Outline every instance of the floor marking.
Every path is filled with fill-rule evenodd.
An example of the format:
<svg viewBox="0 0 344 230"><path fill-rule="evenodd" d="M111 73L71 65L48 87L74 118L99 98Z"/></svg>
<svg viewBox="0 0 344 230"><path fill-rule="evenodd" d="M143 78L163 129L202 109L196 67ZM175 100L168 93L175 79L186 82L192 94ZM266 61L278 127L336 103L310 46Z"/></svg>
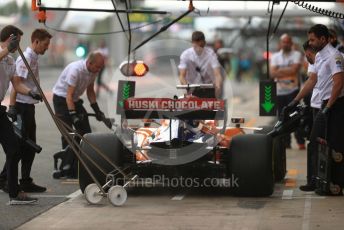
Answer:
<svg viewBox="0 0 344 230"><path fill-rule="evenodd" d="M285 187L294 188L296 187L296 179L287 178L285 182Z"/></svg>
<svg viewBox="0 0 344 230"><path fill-rule="evenodd" d="M67 195L47 195L41 194L39 195L30 195L31 197L40 198L67 198Z"/></svg>
<svg viewBox="0 0 344 230"><path fill-rule="evenodd" d="M293 196L293 190L285 190L283 191L282 200L293 199L292 194Z"/></svg>
<svg viewBox="0 0 344 230"><path fill-rule="evenodd" d="M309 230L310 228L310 224L309 226L311 215L311 199L310 195L306 195L305 203L304 208L303 218L302 225L302 230Z"/></svg>
<svg viewBox="0 0 344 230"><path fill-rule="evenodd" d="M178 201L182 200L185 196L186 195L180 194L182 195L177 195L172 198L171 200Z"/></svg>
<svg viewBox="0 0 344 230"><path fill-rule="evenodd" d="M296 169L292 169L288 170L288 171L287 175L290 176L297 176L298 172L298 170Z"/></svg>

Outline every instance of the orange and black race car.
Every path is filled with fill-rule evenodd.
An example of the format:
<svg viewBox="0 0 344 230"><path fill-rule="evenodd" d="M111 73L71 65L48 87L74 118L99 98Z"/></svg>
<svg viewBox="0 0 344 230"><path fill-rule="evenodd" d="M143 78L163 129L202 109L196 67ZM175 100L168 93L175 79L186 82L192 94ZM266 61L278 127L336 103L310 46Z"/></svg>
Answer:
<svg viewBox="0 0 344 230"><path fill-rule="evenodd" d="M210 178L218 180L216 186L228 187L230 194L245 196L270 196L274 190L274 181L283 179L286 173L285 156L285 150L282 146L280 139L266 134L273 129L245 128L240 125L245 122L243 118L232 118L231 122L234 126L227 126L227 111L226 100L189 96L185 98L129 98L124 101L124 108L121 115L121 124L114 133L94 133L88 134L84 137L103 152L119 169L100 157L89 144L82 142L82 149L87 153L87 157L83 156L87 166L91 169L97 180L106 185L112 184L128 186L128 182L142 178L155 178L158 174L164 178L197 178L198 182ZM81 164L79 172L80 189L85 192L87 198L88 186L94 182ZM142 121L135 125L131 124L130 120ZM102 170L98 169L92 161L96 162ZM256 129L256 133L252 133L252 129ZM201 182L196 185L205 186ZM155 184L163 181L154 181ZM120 195L123 190L117 191Z"/></svg>

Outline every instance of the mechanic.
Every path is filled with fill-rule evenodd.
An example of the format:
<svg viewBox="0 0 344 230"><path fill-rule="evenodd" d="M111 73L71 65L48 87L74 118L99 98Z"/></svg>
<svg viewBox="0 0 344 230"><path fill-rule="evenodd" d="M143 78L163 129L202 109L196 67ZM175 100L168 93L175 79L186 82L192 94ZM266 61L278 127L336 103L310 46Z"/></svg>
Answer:
<svg viewBox="0 0 344 230"><path fill-rule="evenodd" d="M307 81L300 93L293 100L286 108L288 111L294 109L302 98L306 95L311 92L315 85L317 85L319 92L319 98L322 103L321 106L321 110L318 112L314 121L310 138L310 142L316 143L317 137L326 138L329 146L336 151L343 153L344 151L344 144L342 139L344 135L344 80L344 61L341 53L330 44L329 39L329 29L324 25L318 24L311 27L308 32L309 45L317 52L315 57L314 70L316 74L316 81ZM316 175L317 162L315 161L309 165L312 168L306 171L310 172L311 183L302 187L303 191L315 191L317 192L314 179ZM310 153L314 156L316 152Z"/></svg>
<svg viewBox="0 0 344 230"><path fill-rule="evenodd" d="M80 135L83 135L91 132L89 121L86 110L83 105L83 100L79 97L86 91L89 102L96 115L96 119L99 121L103 120L105 116L99 107L96 100L96 96L94 88L94 83L99 72L104 66L104 58L102 54L98 52L91 52L86 60L80 60L73 62L66 66L62 73L60 75L56 83L53 88L53 103L55 112L58 118L63 121L71 127L74 126ZM77 162L75 156L73 156L72 169L71 167L69 177L73 178L77 178ZM65 149L68 145L67 141L62 136L62 148Z"/></svg>
<svg viewBox="0 0 344 230"><path fill-rule="evenodd" d="M0 180L0 184L2 189L8 184L9 196L10 198L9 205L37 203L37 198L32 198L28 196L23 192L21 190L18 184L18 165L20 158L18 140L14 132L13 127L6 114L6 107L1 105L0 110L0 125L1 129L0 136L0 142L6 155L7 181ZM19 28L11 25L7 25L1 30L0 35L0 102L2 102L4 98L10 82L12 83L16 91L23 94L31 96L33 99L40 100L42 99L40 95L27 87L18 78L14 77L16 73L15 60L8 53L13 53L18 49L20 40L23 33Z"/></svg>
<svg viewBox="0 0 344 230"><path fill-rule="evenodd" d="M220 98L222 94L221 89L223 81L221 73L221 66L214 51L210 47L206 47L206 43L204 34L200 31L194 31L191 38L192 42L192 47L184 51L183 52L180 57L179 72L179 77L180 83L184 85L189 84L214 84L215 90L215 97Z"/></svg>
<svg viewBox="0 0 344 230"><path fill-rule="evenodd" d="M303 45L303 47L308 64L307 73L308 78L303 88L296 97L297 100L301 100L302 97L304 101L308 98L309 94L305 93L310 92L306 89L309 87L314 87L311 91L310 106L312 110L312 125L321 107L320 90L317 81L317 76L314 67L315 58L317 51L310 46L308 39ZM316 149L316 143L311 139L307 149L307 184L300 186L300 190L305 191L313 191L315 187L315 179L314 175L316 174L316 171L309 171L312 170L316 170L317 158L316 154L312 154Z"/></svg>
<svg viewBox="0 0 344 230"><path fill-rule="evenodd" d="M292 49L293 43L291 36L287 34L283 34L280 38L280 44L281 48L279 52L273 54L271 58L271 63L270 68L271 76L277 83L277 111L279 115L282 111L282 108L292 101L294 97L298 94L299 90L299 84L300 72L302 64L302 56L301 52ZM298 144L300 150L305 150L305 140L302 136L299 131L295 131L295 137ZM291 136L288 134L284 139L286 148L291 148Z"/></svg>
<svg viewBox="0 0 344 230"><path fill-rule="evenodd" d="M337 38L337 34L335 30L333 29L329 29L329 41L333 47L339 50L342 54L343 56L344 54L344 46L341 44L340 43Z"/></svg>
<svg viewBox="0 0 344 230"><path fill-rule="evenodd" d="M35 106L39 101L32 98L33 97L18 93L13 88L11 92L9 109L7 113L13 122L17 120L17 114L21 115L22 123L22 135L35 142L36 142L36 131L35 110ZM34 73L39 82L39 77L38 56L45 53L49 46L52 36L46 29L35 29L31 35L31 44L23 53L26 59ZM20 143L21 163L21 171L22 177L20 180L20 188L25 192L45 192L46 188L35 184L30 176L32 166L35 156L35 151L24 143ZM16 61L16 69L18 76L14 76L34 92L38 93L37 88L32 78L21 57L18 57ZM4 167L0 177L2 178L6 178L6 167Z"/></svg>

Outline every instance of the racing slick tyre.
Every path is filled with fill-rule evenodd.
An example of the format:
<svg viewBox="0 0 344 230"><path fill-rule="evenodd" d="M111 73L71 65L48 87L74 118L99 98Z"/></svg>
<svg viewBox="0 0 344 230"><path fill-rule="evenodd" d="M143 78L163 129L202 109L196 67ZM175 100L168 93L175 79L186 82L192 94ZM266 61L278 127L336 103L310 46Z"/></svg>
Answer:
<svg viewBox="0 0 344 230"><path fill-rule="evenodd" d="M243 196L268 196L272 194L274 189L272 154L272 140L270 136L259 134L247 134L245 135L239 135L233 137L229 151L230 153L229 168L228 168L231 175L229 175L232 179L235 178L237 183L232 183L232 187L234 195Z"/></svg>
<svg viewBox="0 0 344 230"><path fill-rule="evenodd" d="M272 145L273 153L274 175L274 179L276 182L281 181L285 178L287 172L286 163L286 150L282 137L277 137L273 138L273 147ZM255 133L266 134L268 134L271 130L272 132L273 127L269 126L262 126L263 130L255 130Z"/></svg>
<svg viewBox="0 0 344 230"><path fill-rule="evenodd" d="M121 167L123 164L123 151L124 147L122 143L116 135L112 133L90 133L84 135L84 138L99 149L102 153L108 157L116 166ZM109 173L116 169L110 164L88 144L82 140L81 144L81 148L93 161L99 165L101 169L107 173ZM82 192L84 193L85 188L90 184L95 183L90 176L83 165L79 161L79 185ZM85 156L83 156L81 152L81 157L89 168L95 177L100 183L102 187L106 182L106 175L102 172Z"/></svg>

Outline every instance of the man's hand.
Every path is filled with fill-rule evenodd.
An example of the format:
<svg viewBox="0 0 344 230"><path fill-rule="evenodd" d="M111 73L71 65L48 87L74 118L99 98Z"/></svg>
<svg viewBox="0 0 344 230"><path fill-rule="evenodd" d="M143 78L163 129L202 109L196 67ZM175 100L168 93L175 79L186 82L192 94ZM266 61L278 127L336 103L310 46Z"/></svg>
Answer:
<svg viewBox="0 0 344 230"><path fill-rule="evenodd" d="M34 99L37 100L42 101L42 97L39 93L35 92L32 90L30 90L28 94L30 96Z"/></svg>
<svg viewBox="0 0 344 230"><path fill-rule="evenodd" d="M81 126L81 119L77 112L74 110L70 110L69 113L70 116L73 124L76 130L80 130Z"/></svg>
<svg viewBox="0 0 344 230"><path fill-rule="evenodd" d="M96 101L95 103L94 103L90 105L93 110L94 110L96 117L97 120L99 121L103 121L105 119L105 115L104 114L100 109Z"/></svg>
<svg viewBox="0 0 344 230"><path fill-rule="evenodd" d="M292 100L288 105L283 108L283 110L286 110L284 111L289 112L295 110L297 106L299 103L298 101L294 100Z"/></svg>
<svg viewBox="0 0 344 230"><path fill-rule="evenodd" d="M323 115L325 117L327 117L328 116L330 111L330 107L326 107L328 106L324 107L320 112L322 116Z"/></svg>
<svg viewBox="0 0 344 230"><path fill-rule="evenodd" d="M17 113L16 109L14 105L10 105L8 111L7 110L7 115L10 119L11 117L12 122L18 121L17 120Z"/></svg>
<svg viewBox="0 0 344 230"><path fill-rule="evenodd" d="M7 46L8 51L12 53L13 53L18 49L19 45L19 40L16 36L12 35L10 36L10 40Z"/></svg>

